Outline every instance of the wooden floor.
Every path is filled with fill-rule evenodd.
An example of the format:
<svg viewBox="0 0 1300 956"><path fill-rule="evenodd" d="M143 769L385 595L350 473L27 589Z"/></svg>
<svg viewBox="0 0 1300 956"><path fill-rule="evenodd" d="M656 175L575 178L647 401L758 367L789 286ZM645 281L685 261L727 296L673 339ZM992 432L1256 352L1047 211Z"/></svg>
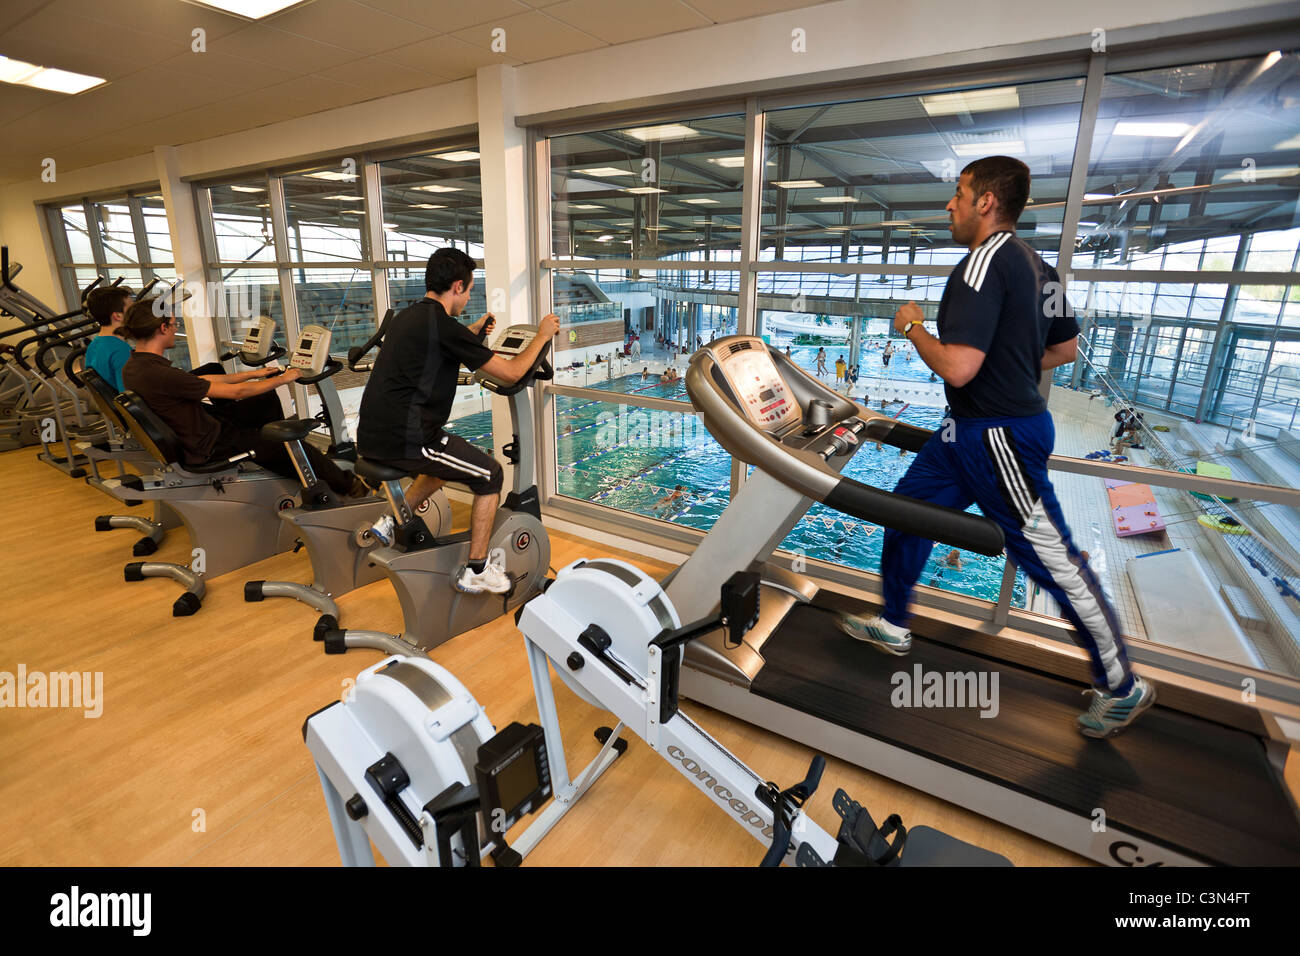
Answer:
<svg viewBox="0 0 1300 956"><path fill-rule="evenodd" d="M0 549L0 672L102 671L105 703L97 720L67 709L0 709L0 865L337 865L338 858L314 767L300 734L304 717L342 695L346 680L381 658L366 649L328 657L310 637L316 612L288 599L247 605L241 598L245 579L311 580L305 553L278 556L210 582L203 609L190 619L170 616L179 587L166 579L125 584L120 568L131 560L134 531L93 532L94 515L125 510L99 491L38 461L32 448L0 454L0 481L6 504ZM764 853L761 846L637 739L626 754L527 859L526 865L755 865ZM830 796L842 785L880 820L897 811L908 825L932 825L1009 857L1018 865L1087 865L1087 860L833 758L810 806L810 816L833 833L838 824ZM498 725L537 719L522 641L509 616L436 648L431 656L458 676ZM812 755L810 749L690 703L684 708L761 775L787 785L803 777ZM598 749L590 731L608 720L557 682L556 694L571 768L581 767ZM401 613L388 583L378 582L340 599L346 625L400 631ZM582 557L614 554L658 575L667 567L558 533L551 544L555 568ZM155 559L187 563L190 546L183 531L172 532Z"/></svg>

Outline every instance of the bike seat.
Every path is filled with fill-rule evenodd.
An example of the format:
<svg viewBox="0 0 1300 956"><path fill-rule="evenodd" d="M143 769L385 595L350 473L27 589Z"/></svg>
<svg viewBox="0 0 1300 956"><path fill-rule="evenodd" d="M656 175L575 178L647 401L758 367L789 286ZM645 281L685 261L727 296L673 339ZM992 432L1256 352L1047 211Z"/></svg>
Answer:
<svg viewBox="0 0 1300 956"><path fill-rule="evenodd" d="M299 419L272 422L262 426L261 435L263 439L281 443L303 439L320 425L315 419Z"/></svg>
<svg viewBox="0 0 1300 956"><path fill-rule="evenodd" d="M407 476L408 471L365 458L357 457L354 471L373 486L390 481L396 481Z"/></svg>

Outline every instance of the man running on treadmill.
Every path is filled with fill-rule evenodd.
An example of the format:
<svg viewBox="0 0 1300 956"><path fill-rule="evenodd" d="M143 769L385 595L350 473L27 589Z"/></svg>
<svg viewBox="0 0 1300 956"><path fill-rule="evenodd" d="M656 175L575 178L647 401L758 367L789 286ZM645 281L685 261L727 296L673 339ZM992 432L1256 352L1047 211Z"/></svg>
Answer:
<svg viewBox="0 0 1300 956"><path fill-rule="evenodd" d="M1094 685L1089 710L1078 718L1079 731L1088 737L1108 737L1126 727L1155 700L1155 688L1131 671L1116 615L1087 562L1075 546L1048 475L1047 461L1054 445L1054 426L1038 384L1043 372L1075 360L1078 326L1063 296L1057 272L1015 234L1015 226L1029 196L1030 172L1023 162L1003 155L973 161L962 171L955 194L946 207L954 240L971 250L949 277L937 314L937 338L924 329L922 309L911 301L897 311L893 326L943 380L954 428L934 432L895 489L897 493L961 510L975 503L1004 529L1007 552L1026 573L1057 600L1092 662ZM908 603L934 542L886 528L881 563L885 604L882 615L842 617L841 626L852 636L889 653L903 655L911 649Z"/></svg>
<svg viewBox="0 0 1300 956"><path fill-rule="evenodd" d="M512 584L503 566L488 563L488 547L504 474L499 462L462 438L444 431L455 398L460 365L512 384L529 372L559 329L557 316L548 314L539 322L539 333L522 354L512 357L497 356L484 342L495 321L490 313L468 327L456 320L468 305L476 261L460 250L443 247L427 260L425 297L393 317L362 397L357 437L359 455L416 475L405 496L412 509L417 509L448 480L467 485L474 495L469 563L455 578L455 588L466 593L507 593Z"/></svg>

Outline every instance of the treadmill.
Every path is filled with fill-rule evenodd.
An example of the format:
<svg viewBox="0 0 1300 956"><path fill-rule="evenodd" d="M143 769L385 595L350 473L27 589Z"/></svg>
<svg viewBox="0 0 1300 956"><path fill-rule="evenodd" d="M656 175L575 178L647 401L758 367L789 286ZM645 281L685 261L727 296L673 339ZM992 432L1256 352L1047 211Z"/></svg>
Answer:
<svg viewBox="0 0 1300 956"><path fill-rule="evenodd" d="M1282 770L1293 746L1285 729L1294 722L1261 709L1171 687L1131 728L1106 741L1083 737L1074 720L1087 706L1076 660L1051 653L1034 655L988 626L964 627L944 613L914 620L911 655L896 658L849 638L835 623L839 612L867 613L873 608L766 561L815 501L860 519L984 554L1002 553L1002 531L991 521L863 485L838 473L865 443L877 441L917 452L932 433L879 415L833 391L756 337L731 335L696 352L684 380L693 404L717 442L755 469L697 549L664 583L682 620L698 620L716 612L720 584L737 570L761 570L763 581L759 622L734 649L720 632L689 644L680 678L682 695L1108 865L1300 865L1300 815ZM966 706L928 706L921 690L937 673L952 693L972 692ZM979 679L989 687L996 676L996 714L972 701Z"/></svg>

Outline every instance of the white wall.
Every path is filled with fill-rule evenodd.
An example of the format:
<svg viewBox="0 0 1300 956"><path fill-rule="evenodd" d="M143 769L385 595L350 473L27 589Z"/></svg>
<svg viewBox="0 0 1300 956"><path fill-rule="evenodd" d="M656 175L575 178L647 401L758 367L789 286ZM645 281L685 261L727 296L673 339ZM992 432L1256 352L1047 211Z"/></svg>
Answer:
<svg viewBox="0 0 1300 956"><path fill-rule="evenodd" d="M813 82L816 74L868 68L878 64L936 56L954 63L989 47L1061 39L1062 49L1086 48L1096 27L1112 32L1146 24L1177 24L1191 17L1269 6L1256 0L1096 0L1084 5L1035 0L920 0L886 4L876 0L841 0L804 9L609 47L519 67L514 74L514 113L521 116L705 90L733 94L742 85L772 89ZM478 119L475 80L466 79L176 147L174 173L187 178L214 176L241 169L261 169L315 156L428 139L474 126ZM40 267L51 259L37 204L161 180L152 142L138 157L61 174L55 183L31 181L0 188L0 236L27 269L22 279L33 294L54 304L63 302L53 266ZM791 52L792 30L805 30L806 53Z"/></svg>

